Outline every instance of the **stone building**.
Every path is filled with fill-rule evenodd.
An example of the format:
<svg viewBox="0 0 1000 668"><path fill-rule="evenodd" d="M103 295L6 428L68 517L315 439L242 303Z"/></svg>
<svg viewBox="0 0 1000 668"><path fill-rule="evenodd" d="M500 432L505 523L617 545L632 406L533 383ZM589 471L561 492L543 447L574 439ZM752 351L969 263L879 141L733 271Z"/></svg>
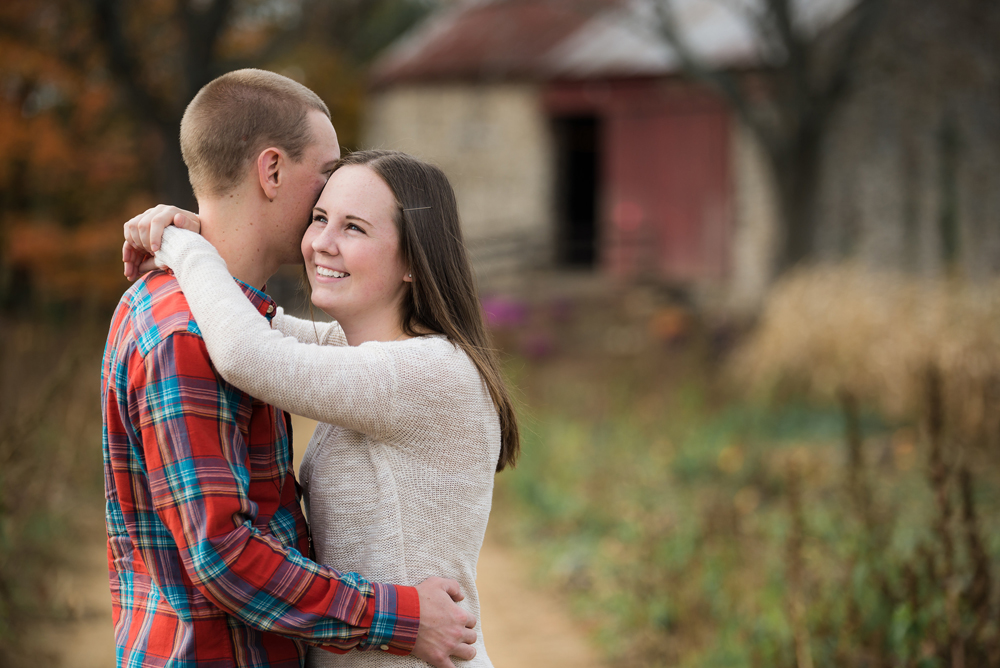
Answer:
<svg viewBox="0 0 1000 668"><path fill-rule="evenodd" d="M614 0L492 0L460 3L431 18L391 48L373 67L365 145L403 149L442 166L455 186L468 239L481 281L488 286L501 284L533 267L557 267L596 271L621 280L652 280L735 295L735 299L755 299L766 285L773 221L766 172L753 142L718 95L679 76L677 58L630 3ZM682 4L681 17L697 53L715 66L746 67L753 62L752 34L721 7L694 0Z"/></svg>
<svg viewBox="0 0 1000 668"><path fill-rule="evenodd" d="M455 3L416 28L382 56L373 69L365 145L399 148L439 164L453 180L480 280L488 287L510 282L536 266L582 269L617 280L667 282L737 307L753 308L771 282L777 237L774 198L768 170L756 142L719 96L679 75L679 60L654 30L642 2L625 0L475 0ZM944 21L940 15L956 12L943 0L887 0L887 14L860 60L857 94L845 101L832 126L823 152L819 252L821 258L859 257L871 264L910 267L932 273L953 262L982 275L1000 266L1000 192L996 180L1000 142L996 68L988 35L954 47L934 36L935 26L950 26L951 38L961 41L969 22ZM679 25L693 51L704 63L737 71L756 69L756 33L727 3L716 0L674 0ZM853 0L797 0L798 15L816 32L845 15ZM975 68L956 79L956 55L964 49Z"/></svg>
<svg viewBox="0 0 1000 668"><path fill-rule="evenodd" d="M822 259L854 258L868 265L907 271L930 277L953 272L977 281L1000 272L1000 5L962 0L887 0L879 26L859 60L854 91L842 106L825 142L820 202L819 249Z"/></svg>

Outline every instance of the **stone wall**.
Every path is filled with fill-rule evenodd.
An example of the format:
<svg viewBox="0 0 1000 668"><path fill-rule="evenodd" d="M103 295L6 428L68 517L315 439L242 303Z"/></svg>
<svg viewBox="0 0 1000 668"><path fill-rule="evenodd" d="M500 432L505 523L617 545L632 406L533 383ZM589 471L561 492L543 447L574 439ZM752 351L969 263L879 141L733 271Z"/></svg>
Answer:
<svg viewBox="0 0 1000 668"><path fill-rule="evenodd" d="M731 268L722 297L722 306L742 313L755 311L760 305L772 281L779 232L773 179L761 147L751 131L733 115L731 137L731 163L734 200L734 235L731 247Z"/></svg>
<svg viewBox="0 0 1000 668"><path fill-rule="evenodd" d="M999 5L965 0L889 0L882 22L860 61L856 90L839 111L826 142L820 208L820 256L826 259L857 258L869 265L900 269L934 277L950 269L974 279L1000 273L1000 14Z"/></svg>
<svg viewBox="0 0 1000 668"><path fill-rule="evenodd" d="M553 162L550 132L540 107L537 87L530 84L454 84L399 86L372 94L366 116L365 147L404 150L441 167L450 179L457 195L464 231L482 287L501 287L525 269L550 262L553 237Z"/></svg>

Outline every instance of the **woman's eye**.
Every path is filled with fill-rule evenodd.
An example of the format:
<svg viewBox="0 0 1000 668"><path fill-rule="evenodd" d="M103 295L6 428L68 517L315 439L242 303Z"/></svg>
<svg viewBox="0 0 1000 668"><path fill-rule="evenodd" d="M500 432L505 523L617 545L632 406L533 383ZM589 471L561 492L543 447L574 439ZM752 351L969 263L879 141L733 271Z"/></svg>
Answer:
<svg viewBox="0 0 1000 668"><path fill-rule="evenodd" d="M353 223L349 223L346 225L346 229L358 231L363 233L365 231L357 225Z"/></svg>
<svg viewBox="0 0 1000 668"><path fill-rule="evenodd" d="M323 224L327 223L327 219L324 215L320 214L314 214L312 217L312 223L318 223Z"/></svg>

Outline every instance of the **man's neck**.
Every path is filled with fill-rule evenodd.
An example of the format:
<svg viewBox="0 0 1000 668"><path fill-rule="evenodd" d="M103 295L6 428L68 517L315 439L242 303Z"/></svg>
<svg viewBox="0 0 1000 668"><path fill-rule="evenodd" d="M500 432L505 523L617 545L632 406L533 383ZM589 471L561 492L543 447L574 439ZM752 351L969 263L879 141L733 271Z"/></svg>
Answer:
<svg viewBox="0 0 1000 668"><path fill-rule="evenodd" d="M266 235L269 225L262 219L259 207L253 206L253 202L237 193L223 198L204 199L199 201L199 216L202 223L201 234L212 243L226 262L229 270L234 277L256 288L262 288L266 282L277 270L280 265Z"/></svg>

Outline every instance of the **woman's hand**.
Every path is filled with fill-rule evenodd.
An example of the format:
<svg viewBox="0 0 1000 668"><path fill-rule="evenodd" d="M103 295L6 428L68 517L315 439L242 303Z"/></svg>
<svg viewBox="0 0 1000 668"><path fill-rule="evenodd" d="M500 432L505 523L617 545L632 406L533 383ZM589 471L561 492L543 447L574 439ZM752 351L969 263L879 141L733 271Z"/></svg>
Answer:
<svg viewBox="0 0 1000 668"><path fill-rule="evenodd" d="M155 268L153 255L159 248L163 230L170 225L200 233L200 220L196 214L168 205L158 205L131 219L124 226L124 241L122 255L125 277L130 281Z"/></svg>

